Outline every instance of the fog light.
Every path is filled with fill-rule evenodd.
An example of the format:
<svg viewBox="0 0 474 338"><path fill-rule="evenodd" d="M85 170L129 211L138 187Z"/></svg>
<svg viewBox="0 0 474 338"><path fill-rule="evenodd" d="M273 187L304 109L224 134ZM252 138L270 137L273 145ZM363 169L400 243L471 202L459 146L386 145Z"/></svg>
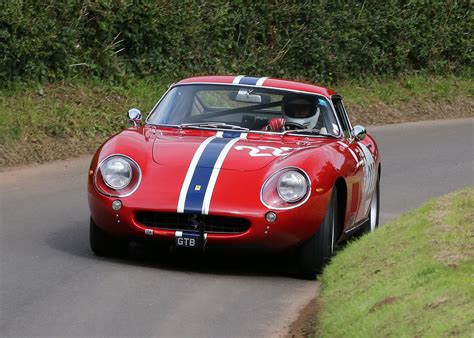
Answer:
<svg viewBox="0 0 474 338"><path fill-rule="evenodd" d="M112 209L116 211L120 210L122 206L122 202L119 200L114 200L112 203Z"/></svg>
<svg viewBox="0 0 474 338"><path fill-rule="evenodd" d="M268 212L265 216L265 217L267 221L267 222L272 223L276 221L277 215L273 212Z"/></svg>

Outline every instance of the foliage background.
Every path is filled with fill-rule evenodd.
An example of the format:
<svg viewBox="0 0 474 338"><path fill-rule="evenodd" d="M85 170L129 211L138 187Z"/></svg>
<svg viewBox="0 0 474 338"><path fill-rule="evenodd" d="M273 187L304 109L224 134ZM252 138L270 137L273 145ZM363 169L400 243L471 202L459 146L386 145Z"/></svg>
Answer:
<svg viewBox="0 0 474 338"><path fill-rule="evenodd" d="M344 96L353 124L372 125L434 119L472 117L474 110L473 60L474 54L472 1L436 0L332 0L266 0L260 1L236 0L6 0L0 2L0 170L4 167L65 158L93 152L105 138L127 126L125 111L133 106L148 111L165 90L167 85L184 77L201 74L241 74L295 79L331 86Z"/></svg>
<svg viewBox="0 0 474 338"><path fill-rule="evenodd" d="M376 76L394 77L407 72L420 71L440 75L467 71L471 74L474 55L472 35L474 28L471 1L418 0L356 1L297 1L275 0L259 1L237 0L228 1L184 0L141 0L63 1L8 0L0 2L0 84L7 85L17 80L54 81L66 78L92 76L105 79L122 79L130 76L145 77L158 74L163 77L173 79L194 74L211 73L227 73L297 78L320 83L332 83L349 78Z"/></svg>

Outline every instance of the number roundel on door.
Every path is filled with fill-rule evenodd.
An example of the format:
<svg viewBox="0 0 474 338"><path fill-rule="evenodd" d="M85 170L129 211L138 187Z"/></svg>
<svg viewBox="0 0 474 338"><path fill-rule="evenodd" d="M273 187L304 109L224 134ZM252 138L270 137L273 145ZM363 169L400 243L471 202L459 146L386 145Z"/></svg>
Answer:
<svg viewBox="0 0 474 338"><path fill-rule="evenodd" d="M370 202L374 191L375 191L377 175L376 176L375 162L374 158L372 154L368 148L362 142L357 142L357 145L360 150L360 154L362 158L363 164L363 173L364 177L363 182L363 191L365 204L364 205L364 211L368 211L368 207L370 206Z"/></svg>

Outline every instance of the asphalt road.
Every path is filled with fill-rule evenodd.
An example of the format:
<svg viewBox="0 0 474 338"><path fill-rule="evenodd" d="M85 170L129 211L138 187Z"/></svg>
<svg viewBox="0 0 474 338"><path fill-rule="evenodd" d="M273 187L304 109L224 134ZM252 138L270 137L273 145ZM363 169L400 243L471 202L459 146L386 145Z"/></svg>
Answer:
<svg viewBox="0 0 474 338"><path fill-rule="evenodd" d="M94 257L88 246L88 211L85 186L89 157L8 171L0 174L0 336L174 336L266 336L283 334L298 312L317 292L317 283L294 279L283 257L261 256L241 258L215 255L208 258L164 256L155 253L123 259L102 259ZM395 125L368 129L377 137L382 153L382 218L384 222L404 211L417 206L425 200L474 183L474 119Z"/></svg>

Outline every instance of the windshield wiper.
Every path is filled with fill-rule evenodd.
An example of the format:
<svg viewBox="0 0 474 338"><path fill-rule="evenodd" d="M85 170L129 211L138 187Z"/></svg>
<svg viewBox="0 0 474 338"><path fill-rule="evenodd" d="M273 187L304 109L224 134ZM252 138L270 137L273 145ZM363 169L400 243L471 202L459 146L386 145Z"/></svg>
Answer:
<svg viewBox="0 0 474 338"><path fill-rule="evenodd" d="M247 131L250 129L236 125L233 125L222 122L200 122L198 123L188 123L182 124L181 123L180 128L200 128L204 127L209 128L216 128L238 130L243 130Z"/></svg>
<svg viewBox="0 0 474 338"><path fill-rule="evenodd" d="M287 130L283 132L283 135L294 134L314 134L326 137L326 136L329 137L337 138L337 136L334 136L334 135L322 132L321 131L320 129L297 129L293 130Z"/></svg>

